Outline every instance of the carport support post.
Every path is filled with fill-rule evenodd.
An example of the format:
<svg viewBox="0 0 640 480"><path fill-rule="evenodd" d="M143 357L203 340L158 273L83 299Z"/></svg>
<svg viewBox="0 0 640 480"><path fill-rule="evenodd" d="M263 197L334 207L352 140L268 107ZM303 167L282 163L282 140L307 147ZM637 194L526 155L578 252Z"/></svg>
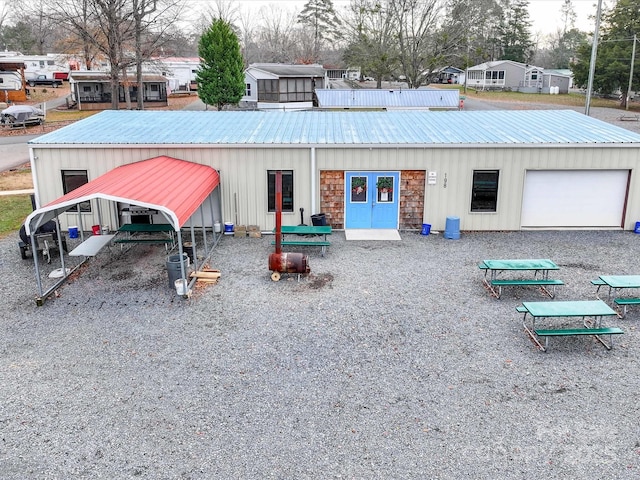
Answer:
<svg viewBox="0 0 640 480"><path fill-rule="evenodd" d="M102 234L102 223L103 225L102 219L100 203L100 199L96 199L96 207L98 219L99 233Z"/></svg>
<svg viewBox="0 0 640 480"><path fill-rule="evenodd" d="M84 240L84 229L82 223L81 206L79 202L77 205L78 225L80 236L82 243Z"/></svg>
<svg viewBox="0 0 640 480"><path fill-rule="evenodd" d="M182 261L184 253L183 246L182 238L181 229L178 229L177 232L178 241L179 253L179 257L181 260L180 262L182 278L186 283L186 272L184 262Z"/></svg>
<svg viewBox="0 0 640 480"><path fill-rule="evenodd" d="M214 244L217 243L217 238L218 240L215 230L215 215L214 208L213 195L213 191L209 196L209 201L211 213L212 227L213 236ZM218 190L219 186L214 190L214 191ZM220 221L222 224L222 219ZM222 233L219 234L222 235ZM207 252L208 254L208 249Z"/></svg>
<svg viewBox="0 0 640 480"><path fill-rule="evenodd" d="M34 266L37 284L39 293L39 297L43 297L43 292L42 283L39 266L38 257L38 253L36 247L35 230L30 233L30 239L32 255L34 262Z"/></svg>
<svg viewBox="0 0 640 480"><path fill-rule="evenodd" d="M62 237L58 215L59 215L59 211L55 210L55 219L57 234L58 245L59 249L59 253L61 261L61 267L65 278L66 276L66 272L64 255Z"/></svg>
<svg viewBox="0 0 640 480"><path fill-rule="evenodd" d="M204 251L207 252L208 250L207 238L205 225L204 210L202 204L201 204L199 208L200 210L201 221L202 227L203 241Z"/></svg>
<svg viewBox="0 0 640 480"><path fill-rule="evenodd" d="M191 222L190 231L191 235L192 251L194 265L194 269L197 271L198 270L197 257L197 248L195 238L195 228L193 225L193 221Z"/></svg>

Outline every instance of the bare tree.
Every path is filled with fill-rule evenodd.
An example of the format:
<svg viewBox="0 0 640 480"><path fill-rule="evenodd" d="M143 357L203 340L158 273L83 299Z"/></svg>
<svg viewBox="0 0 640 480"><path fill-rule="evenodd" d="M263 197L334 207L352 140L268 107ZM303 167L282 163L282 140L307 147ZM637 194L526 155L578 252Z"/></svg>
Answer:
<svg viewBox="0 0 640 480"><path fill-rule="evenodd" d="M132 11L127 0L53 0L59 21L64 23L73 33L105 56L109 63L109 71L112 109L118 109L120 73L127 63L123 53L123 45L133 42L135 29Z"/></svg>
<svg viewBox="0 0 640 480"><path fill-rule="evenodd" d="M345 28L346 37L352 39L346 47L343 58L349 66L360 67L362 75L371 75L376 79L377 88L381 88L383 79L389 77L396 68L398 59L397 44L397 25L396 20L389 10L388 3L371 0L352 0L347 14L342 21Z"/></svg>
<svg viewBox="0 0 640 480"><path fill-rule="evenodd" d="M245 67L255 62L259 55L259 47L256 40L257 32L257 28L255 24L255 16L254 12L248 10L244 12L240 12L237 24L238 26L238 36L242 50Z"/></svg>
<svg viewBox="0 0 640 480"><path fill-rule="evenodd" d="M7 1L2 0L1 2L0 0L0 30L5 25L5 21L6 21L9 14L9 10Z"/></svg>
<svg viewBox="0 0 640 480"><path fill-rule="evenodd" d="M137 109L144 110L144 85L142 80L143 68L143 63L157 53L168 39L166 32L178 20L183 5L169 0L132 0L132 4L134 24L134 40L136 75L136 81L138 90L137 99Z"/></svg>
<svg viewBox="0 0 640 480"><path fill-rule="evenodd" d="M273 5L261 8L259 12L262 22L262 28L258 30L258 38L261 46L260 61L265 62L289 63L294 60L295 50L295 41L294 37L295 33L296 19L295 13L285 11Z"/></svg>
<svg viewBox="0 0 640 480"><path fill-rule="evenodd" d="M223 19L229 24L233 26L237 23L240 18L240 11L238 5L231 0L212 0L208 5L206 10L209 23L217 19Z"/></svg>
<svg viewBox="0 0 640 480"><path fill-rule="evenodd" d="M179 15L181 3L175 0L52 0L56 14L56 19L69 30L71 39L70 44L81 45L86 65L90 70L97 53L103 55L109 64L109 70L111 97L111 108L119 109L119 87L121 77L125 85L125 92L128 109L131 104L128 85L127 68L135 65L138 90L138 108L143 108L142 63L157 52L166 36L165 32L174 24Z"/></svg>
<svg viewBox="0 0 640 480"><path fill-rule="evenodd" d="M398 38L399 58L401 69L409 88L418 88L428 74L427 69L434 50L434 33L438 28L438 21L443 5L439 0L390 0L390 7L398 23Z"/></svg>

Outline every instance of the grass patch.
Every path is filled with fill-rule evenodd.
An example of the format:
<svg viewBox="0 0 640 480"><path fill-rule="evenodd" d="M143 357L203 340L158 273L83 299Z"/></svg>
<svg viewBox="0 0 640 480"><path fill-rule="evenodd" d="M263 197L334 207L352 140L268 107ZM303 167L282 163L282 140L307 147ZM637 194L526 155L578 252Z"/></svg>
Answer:
<svg viewBox="0 0 640 480"><path fill-rule="evenodd" d="M0 196L0 211L4 212L0 218L0 237L4 237L10 233L18 231L25 219L32 211L31 199L29 195L10 195L8 196Z"/></svg>
<svg viewBox="0 0 640 480"><path fill-rule="evenodd" d="M93 115L100 112L96 111L89 111L67 110L47 110L46 120L47 122L68 121L74 121L83 119Z"/></svg>
<svg viewBox="0 0 640 480"><path fill-rule="evenodd" d="M34 188L32 179L31 170L28 168L17 169L11 170L0 173L0 191L7 191L29 189Z"/></svg>
<svg viewBox="0 0 640 480"><path fill-rule="evenodd" d="M477 90L467 87L467 92L465 94L463 85L435 84L430 87L445 89L459 89L461 97L465 95L469 98L478 98L479 100L552 104L576 107L586 107L586 94L574 93L555 95L531 93L523 93L515 91L487 90ZM590 106L622 109L619 100L611 98L604 98L596 96L592 96L590 102ZM640 104L636 103L630 103L629 110L634 111L640 111Z"/></svg>

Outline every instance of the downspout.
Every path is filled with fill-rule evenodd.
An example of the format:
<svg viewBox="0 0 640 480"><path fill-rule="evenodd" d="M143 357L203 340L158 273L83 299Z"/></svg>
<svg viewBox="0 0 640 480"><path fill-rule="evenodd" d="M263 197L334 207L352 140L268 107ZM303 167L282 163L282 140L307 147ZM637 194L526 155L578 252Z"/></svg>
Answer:
<svg viewBox="0 0 640 480"><path fill-rule="evenodd" d="M311 184L311 214L318 213L316 209L316 198L318 189L316 182L316 148L311 146L310 154L311 152L310 161L310 166L311 170L310 174Z"/></svg>
<svg viewBox="0 0 640 480"><path fill-rule="evenodd" d="M30 162L32 175L32 179L34 187L34 191L35 205L36 209L40 207L40 202L38 192L38 182L37 167L36 160L38 160L38 157L34 156L33 149L31 146L29 149Z"/></svg>

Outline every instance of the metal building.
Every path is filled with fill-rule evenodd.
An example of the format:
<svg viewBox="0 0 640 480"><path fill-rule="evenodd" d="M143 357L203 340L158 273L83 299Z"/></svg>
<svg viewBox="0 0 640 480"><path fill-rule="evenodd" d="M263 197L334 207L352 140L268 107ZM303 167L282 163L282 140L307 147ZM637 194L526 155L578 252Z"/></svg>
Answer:
<svg viewBox="0 0 640 480"><path fill-rule="evenodd" d="M275 170L284 171L284 224L299 224L301 207L309 215L324 212L329 223L336 229L365 228L419 229L424 222L442 231L448 216L459 216L462 231L578 228L633 229L640 216L640 135L569 110L555 111L526 111L260 112L106 111L30 141L32 166L38 206L54 201L75 186L91 180L119 166L163 155L212 167L220 173L222 217L213 221L260 226L261 230L274 228L273 181ZM108 222L114 227L125 221L121 210L112 212ZM76 213L60 215L63 226L77 224ZM95 223L95 208L86 208L87 225Z"/></svg>

